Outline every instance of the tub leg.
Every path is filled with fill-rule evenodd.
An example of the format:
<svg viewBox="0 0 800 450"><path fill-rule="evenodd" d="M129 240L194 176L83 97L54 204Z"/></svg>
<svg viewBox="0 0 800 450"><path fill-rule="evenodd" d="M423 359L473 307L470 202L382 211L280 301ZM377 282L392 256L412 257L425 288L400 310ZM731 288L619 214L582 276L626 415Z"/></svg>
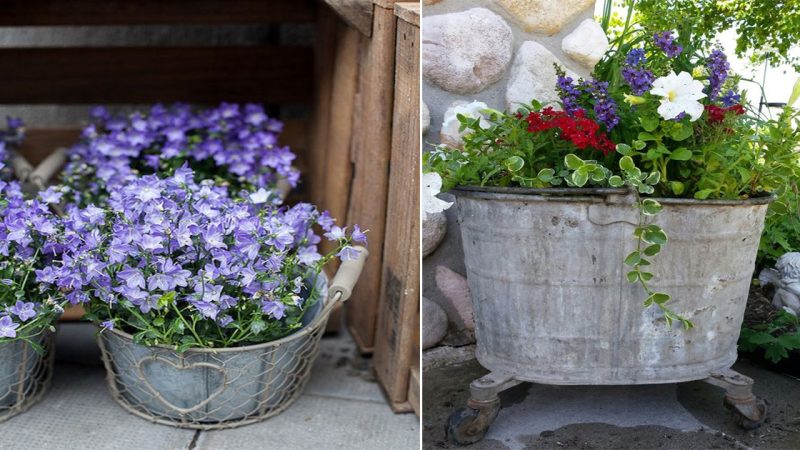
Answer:
<svg viewBox="0 0 800 450"><path fill-rule="evenodd" d="M500 409L499 393L522 382L513 379L513 376L496 372L493 372L473 381L470 385L470 397L466 407L458 409L449 416L446 426L446 436L450 441L460 445L472 444L481 440L496 417Z"/></svg>
<svg viewBox="0 0 800 450"><path fill-rule="evenodd" d="M766 418L767 412L766 403L757 397L752 393L753 380L731 369L724 370L712 373L710 377L705 380L708 383L725 389L726 393L724 400L725 406L732 410L738 424L745 429L754 429L762 425Z"/></svg>

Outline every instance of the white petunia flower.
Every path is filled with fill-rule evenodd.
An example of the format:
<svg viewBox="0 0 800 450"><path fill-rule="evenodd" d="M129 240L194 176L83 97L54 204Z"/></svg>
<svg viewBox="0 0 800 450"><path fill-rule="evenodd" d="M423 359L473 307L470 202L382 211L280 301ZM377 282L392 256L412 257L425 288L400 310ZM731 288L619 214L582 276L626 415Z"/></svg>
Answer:
<svg viewBox="0 0 800 450"><path fill-rule="evenodd" d="M703 113L704 107L698 100L707 96L703 92L703 85L700 81L696 80L687 72L682 72L678 74L673 73L656 79L650 92L651 94L662 97L661 104L656 111L666 120L674 119L682 113L687 113L691 118L691 122L699 119Z"/></svg>
<svg viewBox="0 0 800 450"><path fill-rule="evenodd" d="M432 214L442 212L447 209L452 205L452 202L446 202L436 197L440 192L442 184L442 180L440 174L433 172L428 173L424 173L422 179L423 184L422 193L422 219L425 220L428 214Z"/></svg>
<svg viewBox="0 0 800 450"><path fill-rule="evenodd" d="M441 133L451 145L461 141L461 138L473 131L469 129L459 131L461 124L457 117L459 114L469 118L480 118L480 124L481 128L487 128L491 125L485 118L481 111L485 110L489 108L487 104L479 101L474 101L470 103L458 102L448 109L444 114Z"/></svg>

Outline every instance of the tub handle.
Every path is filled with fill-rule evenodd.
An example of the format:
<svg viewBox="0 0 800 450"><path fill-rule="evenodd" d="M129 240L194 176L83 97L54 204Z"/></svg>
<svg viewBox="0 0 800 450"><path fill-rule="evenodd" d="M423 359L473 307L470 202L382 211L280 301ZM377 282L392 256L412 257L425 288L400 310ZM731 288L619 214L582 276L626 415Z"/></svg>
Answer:
<svg viewBox="0 0 800 450"><path fill-rule="evenodd" d="M29 175L29 180L38 189L43 190L46 184L66 162L66 150L63 148L59 148L40 163Z"/></svg>
<svg viewBox="0 0 800 450"><path fill-rule="evenodd" d="M352 260L343 261L339 267L331 283L328 293L329 297L332 301L328 303L334 303L338 301L344 302L351 296L353 287L359 278L364 266L368 253L367 248L360 246L356 246L355 248L359 253L356 259Z"/></svg>
<svg viewBox="0 0 800 450"><path fill-rule="evenodd" d="M635 193L630 192L623 195L615 194L607 195L604 199L603 203L589 204L587 212L587 220L593 224L603 226L619 223L626 223L631 225L638 226L639 220L639 212L634 206L636 199Z"/></svg>
<svg viewBox="0 0 800 450"><path fill-rule="evenodd" d="M22 155L15 151L11 151L10 158L11 165L13 169L14 174L18 181L25 182L29 176L34 170L33 166Z"/></svg>

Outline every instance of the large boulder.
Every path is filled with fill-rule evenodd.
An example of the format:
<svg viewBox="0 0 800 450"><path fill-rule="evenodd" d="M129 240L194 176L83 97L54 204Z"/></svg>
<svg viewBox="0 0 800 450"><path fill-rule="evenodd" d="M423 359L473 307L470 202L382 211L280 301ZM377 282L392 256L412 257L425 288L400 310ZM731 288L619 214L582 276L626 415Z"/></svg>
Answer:
<svg viewBox="0 0 800 450"><path fill-rule="evenodd" d="M422 66L425 79L447 91L458 94L469 94L478 92L501 79L512 57L513 32L507 23L498 15L485 8L474 8L467 11L424 17L422 21Z"/></svg>
<svg viewBox="0 0 800 450"><path fill-rule="evenodd" d="M534 99L544 105L554 105L560 100L556 90L557 76L554 65L564 66L562 62L544 46L534 41L525 41L520 47L512 65L510 77L506 92L506 106L509 111L514 111L522 104L528 105ZM576 81L580 76L571 71L565 69L568 75Z"/></svg>
<svg viewBox="0 0 800 450"><path fill-rule="evenodd" d="M447 333L448 325L448 321L447 316L443 309L436 303L423 296L422 301L422 348L427 349L435 346L444 338Z"/></svg>
<svg viewBox="0 0 800 450"><path fill-rule="evenodd" d="M609 44L606 34L598 23L591 19L586 19L573 31L562 40L562 50L572 59L591 70L598 63L605 53L608 48Z"/></svg>
<svg viewBox="0 0 800 450"><path fill-rule="evenodd" d="M596 0L495 0L496 3L502 7L528 32L540 33L548 35L553 35L559 32L583 12L594 6Z"/></svg>

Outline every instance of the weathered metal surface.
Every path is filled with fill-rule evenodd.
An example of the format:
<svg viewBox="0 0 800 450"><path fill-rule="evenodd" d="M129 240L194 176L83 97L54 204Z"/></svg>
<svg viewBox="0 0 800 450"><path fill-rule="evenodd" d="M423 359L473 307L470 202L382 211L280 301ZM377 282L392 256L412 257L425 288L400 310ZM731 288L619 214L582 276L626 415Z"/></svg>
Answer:
<svg viewBox="0 0 800 450"><path fill-rule="evenodd" d="M657 308L643 308L644 293L640 286L627 283L624 257L635 249L636 241L632 234L639 213L620 192L599 191L593 197L569 191L556 196L457 190L457 202L469 285L475 309L478 361L490 370L509 374L520 380L553 384L637 384L679 382L706 378L713 372L730 367L736 358L736 347L763 222L769 198L734 201L663 200L664 210L654 220L669 234L669 242L653 260L651 287L673 295L669 307L695 323L695 329L667 328Z"/></svg>
<svg viewBox="0 0 800 450"><path fill-rule="evenodd" d="M31 339L42 347L43 352L37 352L31 344L23 340L13 340L0 344L0 421L3 421L25 410L37 402L44 394L49 385L53 370L53 347L54 333L44 331Z"/></svg>

